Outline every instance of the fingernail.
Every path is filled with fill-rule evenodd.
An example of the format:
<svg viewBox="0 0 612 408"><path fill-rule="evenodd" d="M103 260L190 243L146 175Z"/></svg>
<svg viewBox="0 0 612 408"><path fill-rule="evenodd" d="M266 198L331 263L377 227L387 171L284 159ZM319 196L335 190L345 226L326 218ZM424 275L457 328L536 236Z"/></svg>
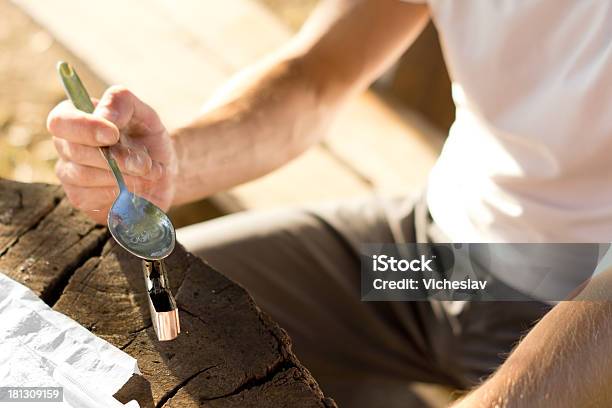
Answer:
<svg viewBox="0 0 612 408"><path fill-rule="evenodd" d="M106 131L98 129L95 136L97 142L103 145L110 145L115 144L116 141L114 136L108 131Z"/></svg>
<svg viewBox="0 0 612 408"><path fill-rule="evenodd" d="M131 152L126 160L126 167L127 171L139 175L143 175L147 172L146 165L146 159L142 155L144 154L140 152Z"/></svg>

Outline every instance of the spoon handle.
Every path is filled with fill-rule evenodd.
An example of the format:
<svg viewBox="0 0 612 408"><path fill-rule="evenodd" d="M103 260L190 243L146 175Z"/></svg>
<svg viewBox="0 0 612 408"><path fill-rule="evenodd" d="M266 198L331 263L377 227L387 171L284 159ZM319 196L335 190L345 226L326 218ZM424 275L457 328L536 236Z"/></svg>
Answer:
<svg viewBox="0 0 612 408"><path fill-rule="evenodd" d="M88 93L76 72L67 62L58 62L57 69L67 95L76 108L87 113L92 113L94 110L94 106ZM99 149L107 162L112 172L121 191L127 190L125 182L117 163L110 152L110 148L102 145Z"/></svg>

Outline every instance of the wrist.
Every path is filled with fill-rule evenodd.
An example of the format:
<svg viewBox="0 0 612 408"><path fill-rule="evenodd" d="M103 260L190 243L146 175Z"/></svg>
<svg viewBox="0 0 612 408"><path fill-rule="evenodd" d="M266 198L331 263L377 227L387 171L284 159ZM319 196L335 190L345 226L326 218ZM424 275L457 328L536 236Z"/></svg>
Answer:
<svg viewBox="0 0 612 408"><path fill-rule="evenodd" d="M171 205L174 206L179 205L184 203L184 201L181 197L182 192L184 190L181 185L181 180L184 179L184 164L185 156L184 141L181 136L180 129L176 129L168 133L173 153L173 166L171 174L174 193Z"/></svg>
<svg viewBox="0 0 612 408"><path fill-rule="evenodd" d="M207 166L203 159L206 149L204 141L202 138L202 129L186 126L187 127L177 128L170 133L170 138L174 152L175 162L173 178L174 194L172 205L175 206L184 204L204 198L210 194L208 189L201 174L206 173Z"/></svg>

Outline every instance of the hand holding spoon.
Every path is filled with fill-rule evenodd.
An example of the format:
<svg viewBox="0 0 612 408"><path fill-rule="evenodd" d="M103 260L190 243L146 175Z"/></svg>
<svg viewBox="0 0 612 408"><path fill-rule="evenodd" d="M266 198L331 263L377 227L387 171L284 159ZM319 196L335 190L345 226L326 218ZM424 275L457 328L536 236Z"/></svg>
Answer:
<svg viewBox="0 0 612 408"><path fill-rule="evenodd" d="M125 249L136 256L146 260L160 260L166 257L173 251L176 240L174 228L168 216L159 208L149 201L128 190L121 172L108 147L104 146L99 148L110 168L115 178L119 188L119 194L109 211L107 221L109 229L114 239ZM59 62L57 68L61 79L68 96L77 109L89 113L94 112L94 105L76 72L67 62Z"/></svg>

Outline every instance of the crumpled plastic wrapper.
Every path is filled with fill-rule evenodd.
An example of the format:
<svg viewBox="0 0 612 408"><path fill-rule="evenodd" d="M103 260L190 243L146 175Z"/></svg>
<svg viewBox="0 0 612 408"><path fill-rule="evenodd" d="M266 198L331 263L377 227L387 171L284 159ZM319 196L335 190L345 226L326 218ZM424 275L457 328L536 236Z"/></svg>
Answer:
<svg viewBox="0 0 612 408"><path fill-rule="evenodd" d="M131 377L135 373L140 374L136 360L124 352L90 332L73 320L49 307L29 289L0 273L0 387L63 387L63 404L43 403L46 407L56 406L82 408L120 408L125 407L136 408L140 405L134 400L125 405L112 397ZM15 405L25 406L22 402Z"/></svg>

